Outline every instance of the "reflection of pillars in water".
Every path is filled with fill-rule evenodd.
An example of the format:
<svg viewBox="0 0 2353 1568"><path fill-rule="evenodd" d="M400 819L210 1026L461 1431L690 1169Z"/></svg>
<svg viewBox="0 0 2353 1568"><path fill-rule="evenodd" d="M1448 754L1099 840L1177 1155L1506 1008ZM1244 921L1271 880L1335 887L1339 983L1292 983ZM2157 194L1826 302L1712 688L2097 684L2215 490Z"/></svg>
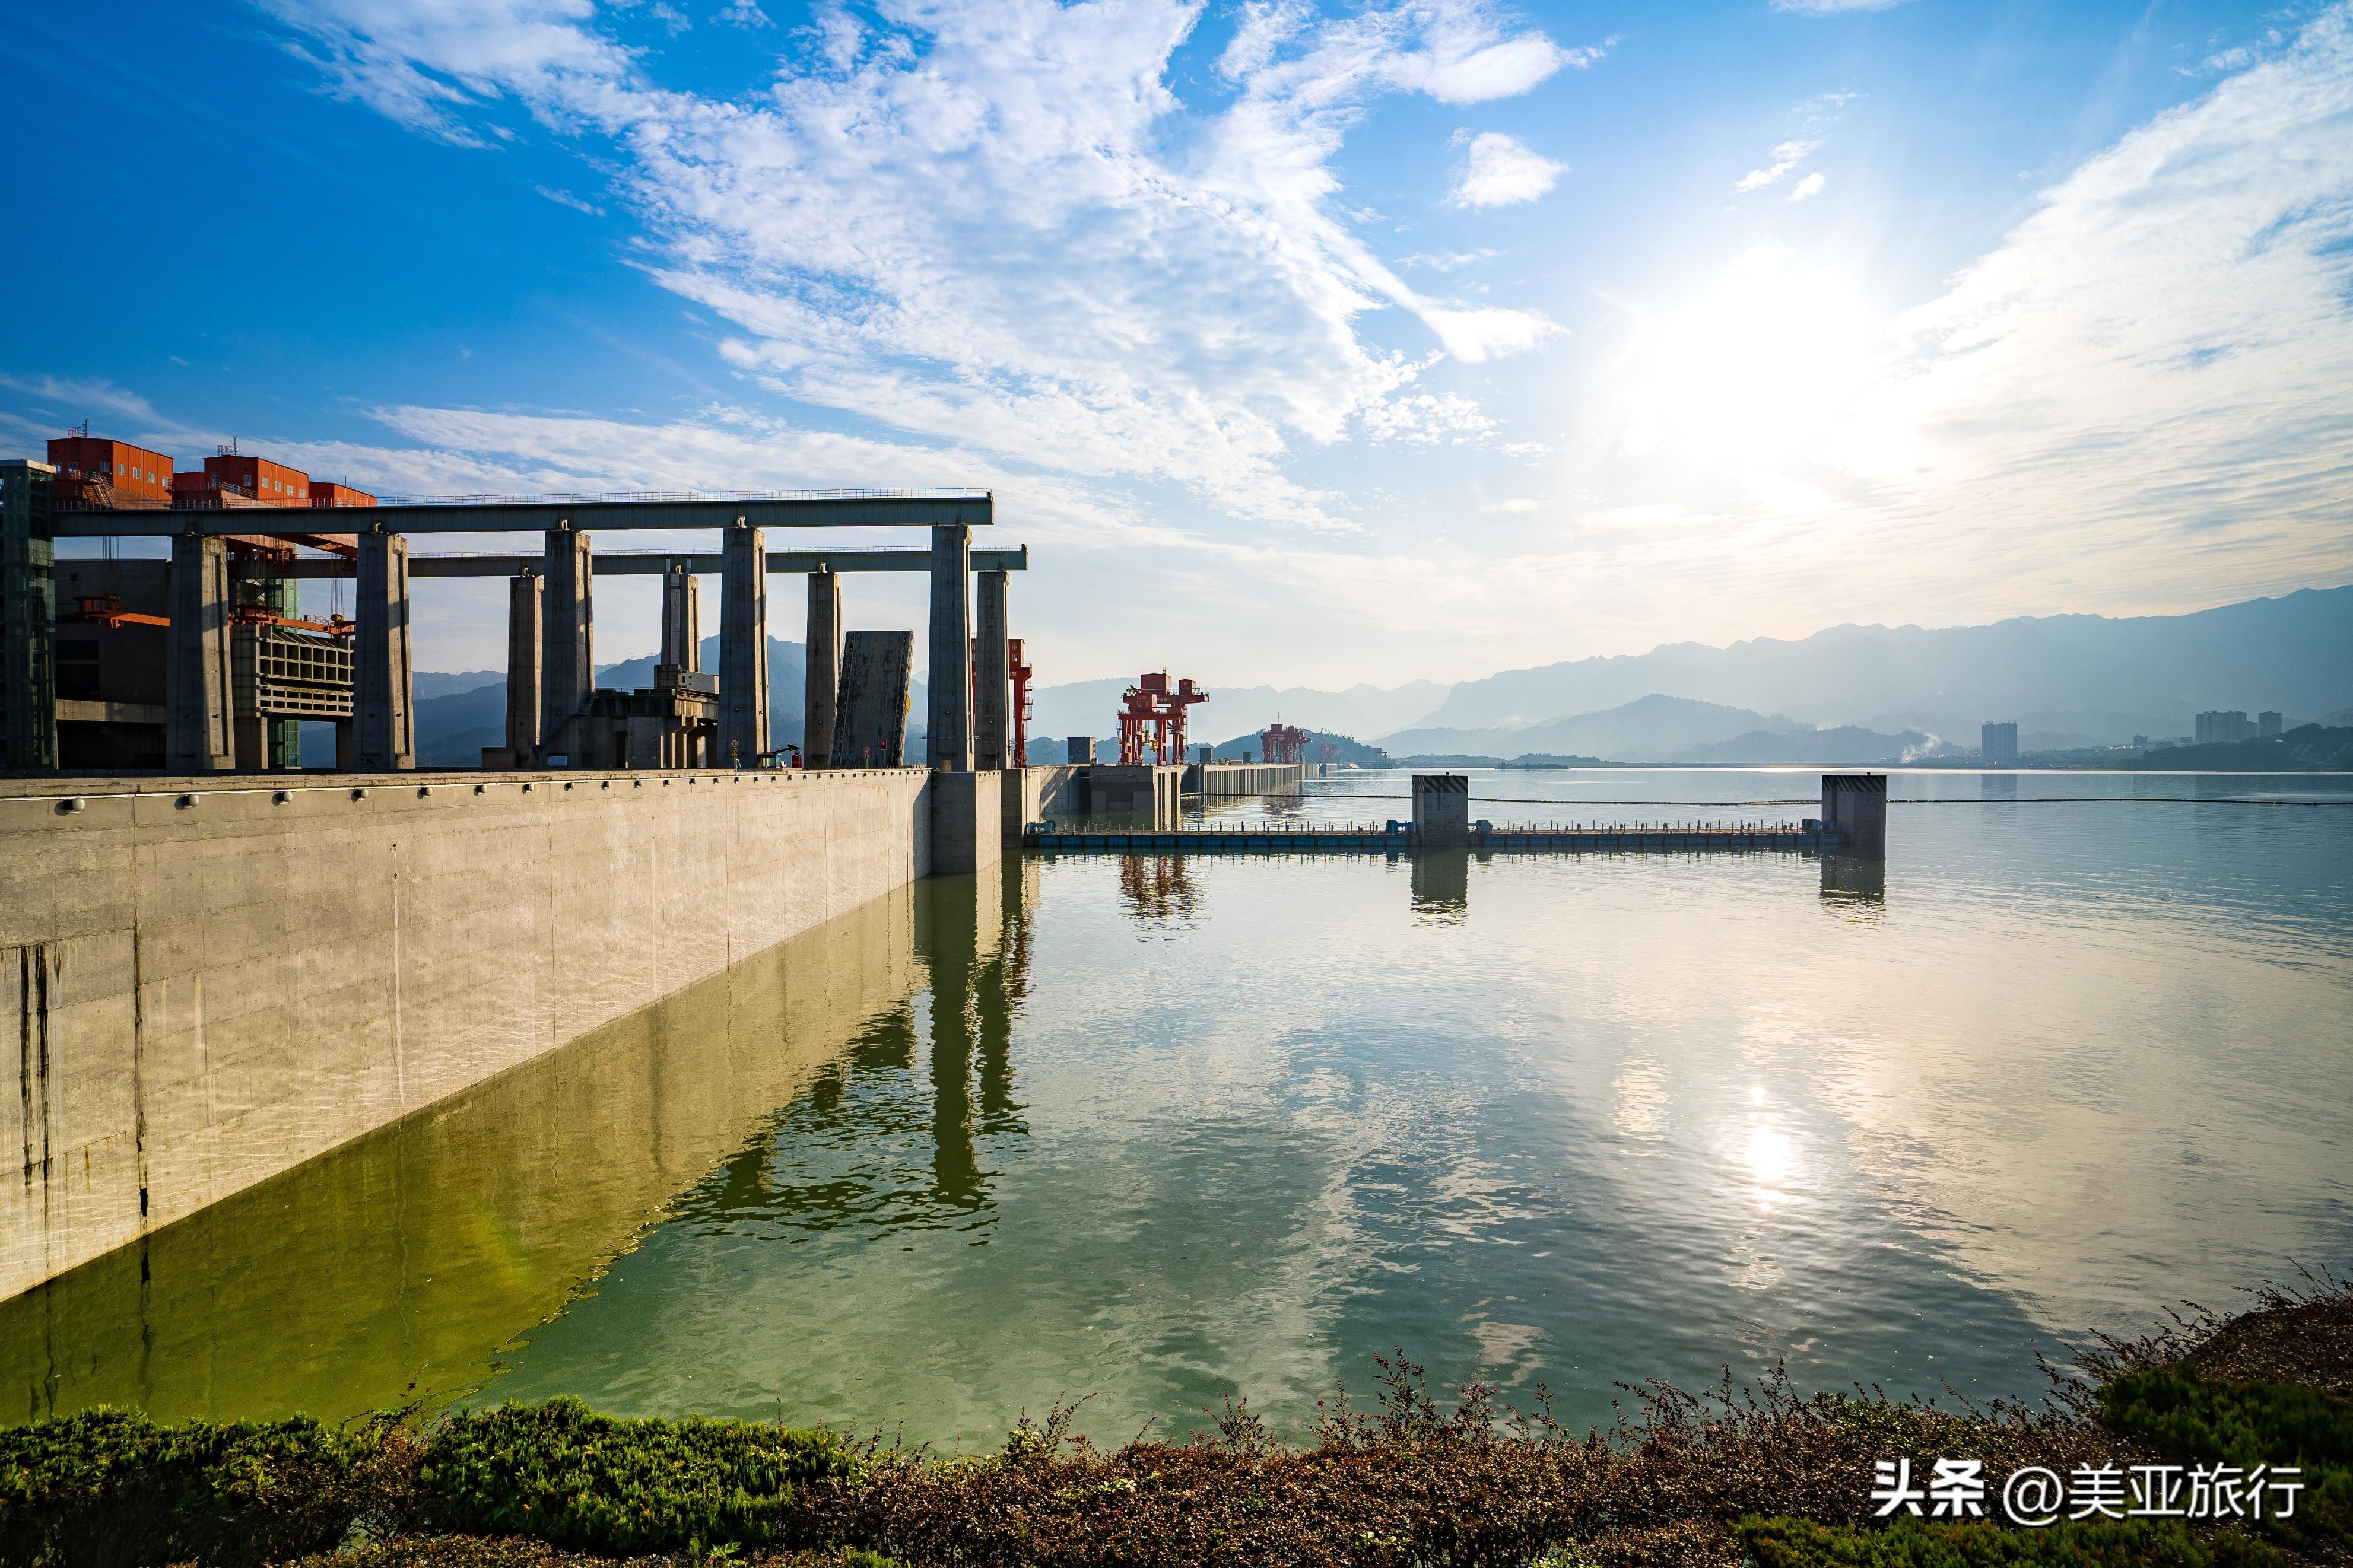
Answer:
<svg viewBox="0 0 2353 1568"><path fill-rule="evenodd" d="M1418 851L1411 858L1411 901L1415 913L1460 923L1467 915L1469 851L1443 849Z"/></svg>
<svg viewBox="0 0 2353 1568"><path fill-rule="evenodd" d="M1199 912L1200 894L1183 856L1126 856L1121 859L1119 872L1121 900L1139 920L1151 923L1163 923L1174 918L1192 918Z"/></svg>
<svg viewBox="0 0 2353 1568"><path fill-rule="evenodd" d="M1026 1131L1014 1100L1010 1049L1013 1024L1026 999L1033 936L1029 912L1037 892L1035 862L1024 856L1002 863L999 883L1004 935L994 961L982 966L976 980L976 999L980 1037L979 1084L980 1131L985 1133Z"/></svg>
<svg viewBox="0 0 2353 1568"><path fill-rule="evenodd" d="M1885 895L1885 861L1854 856L1831 854L1821 858L1820 899L1827 903L1873 907L1883 906Z"/></svg>
<svg viewBox="0 0 2353 1568"><path fill-rule="evenodd" d="M979 977L986 969L1001 965L1006 921L1001 886L996 875L929 879L923 886L920 950L930 973L931 1070L934 1101L934 1180L936 1193L944 1200L964 1206L977 1206L982 1195L976 1153L972 1081L976 1027L985 1011L975 1004Z"/></svg>

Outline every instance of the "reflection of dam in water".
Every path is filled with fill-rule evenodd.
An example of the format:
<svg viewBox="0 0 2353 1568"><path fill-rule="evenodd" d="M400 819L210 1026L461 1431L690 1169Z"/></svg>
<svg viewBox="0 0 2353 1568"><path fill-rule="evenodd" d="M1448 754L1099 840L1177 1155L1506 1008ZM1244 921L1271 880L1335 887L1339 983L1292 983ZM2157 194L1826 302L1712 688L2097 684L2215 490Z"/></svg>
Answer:
<svg viewBox="0 0 2353 1568"><path fill-rule="evenodd" d="M863 1198L840 1185L801 1184L769 1167L769 1143L780 1123L814 1131L863 1117L843 1135L869 1139L893 1118L916 1122L931 1148L932 1186L920 1199L947 1223L986 1203L974 1135L1018 1129L1009 1062L1010 1018L1021 1005L1029 953L1018 863L978 878L933 879L898 890L583 1037L0 1304L0 1419L22 1420L106 1404L137 1405L162 1418L305 1411L326 1417L464 1394L493 1374L501 1347L556 1312L658 1218L761 1215L785 1228L856 1224ZM929 987L929 1091L910 1102L915 995ZM895 1091L878 1101L860 1092L866 1079L888 1079Z"/></svg>

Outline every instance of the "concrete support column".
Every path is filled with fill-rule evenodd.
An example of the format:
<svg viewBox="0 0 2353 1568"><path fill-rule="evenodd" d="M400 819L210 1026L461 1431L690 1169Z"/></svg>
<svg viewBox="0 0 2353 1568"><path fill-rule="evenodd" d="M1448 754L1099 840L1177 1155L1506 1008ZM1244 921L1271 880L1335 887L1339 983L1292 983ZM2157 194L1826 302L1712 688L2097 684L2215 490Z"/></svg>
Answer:
<svg viewBox="0 0 2353 1568"><path fill-rule="evenodd" d="M173 773L197 773L231 771L236 763L232 718L230 627L233 601L226 541L185 533L174 539L170 580L171 625L166 637L166 768Z"/></svg>
<svg viewBox="0 0 2353 1568"><path fill-rule="evenodd" d="M511 580L510 595L505 740L511 767L535 767L540 754L544 697L543 675L544 579L528 569Z"/></svg>
<svg viewBox="0 0 2353 1568"><path fill-rule="evenodd" d="M1415 774L1411 779L1412 820L1415 842L1420 847L1433 849L1461 849L1468 847L1470 816L1467 774Z"/></svg>
<svg viewBox="0 0 2353 1568"><path fill-rule="evenodd" d="M841 597L839 575L828 568L808 574L803 757L805 768L815 769L831 766L835 712L839 685L841 657Z"/></svg>
<svg viewBox="0 0 2353 1568"><path fill-rule="evenodd" d="M544 581L542 674L543 705L538 760L561 755L571 763L584 739L576 720L585 712L595 680L593 637L593 564L591 535L574 531L566 524L545 533L542 575Z"/></svg>
<svg viewBox="0 0 2353 1568"><path fill-rule="evenodd" d="M1868 860L1885 859L1887 780L1884 774L1823 774L1822 779L1822 820L1844 837L1844 851Z"/></svg>
<svg viewBox="0 0 2353 1568"><path fill-rule="evenodd" d="M1009 574L987 571L977 575L972 717L974 766L977 769L997 769L1021 765L1022 760L1010 756L1008 584Z"/></svg>
<svg viewBox="0 0 2353 1568"><path fill-rule="evenodd" d="M47 770L58 766L54 639L56 616L52 511L55 468L33 459L0 460L0 768Z"/></svg>
<svg viewBox="0 0 2353 1568"><path fill-rule="evenodd" d="M700 671L699 590L697 581L684 563L671 565L665 573L662 584L660 644L658 663L690 671Z"/></svg>
<svg viewBox="0 0 2353 1568"><path fill-rule="evenodd" d="M929 668L927 715L927 763L934 770L968 771L972 766L969 696L971 689L970 645L972 633L966 580L969 569L969 529L961 524L932 528Z"/></svg>
<svg viewBox="0 0 2353 1568"><path fill-rule="evenodd" d="M754 767L758 754L769 749L765 570L766 564L763 531L748 528L741 518L723 536L723 598L721 640L719 763L725 765Z"/></svg>
<svg viewBox="0 0 2353 1568"><path fill-rule="evenodd" d="M357 535L355 634L353 651L354 765L361 772L411 770L416 766L408 549L405 535L373 531Z"/></svg>

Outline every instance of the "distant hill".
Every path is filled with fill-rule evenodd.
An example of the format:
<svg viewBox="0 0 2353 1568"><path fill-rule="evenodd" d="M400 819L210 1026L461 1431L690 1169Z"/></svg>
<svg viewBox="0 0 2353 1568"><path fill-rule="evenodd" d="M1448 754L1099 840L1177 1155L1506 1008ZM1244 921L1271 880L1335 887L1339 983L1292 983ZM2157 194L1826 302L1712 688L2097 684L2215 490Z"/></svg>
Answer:
<svg viewBox="0 0 2353 1568"><path fill-rule="evenodd" d="M1798 640L1756 639L1717 648L1693 643L1667 645L1642 655L1589 658L1511 671L1458 684L1419 729L1461 732L1543 724L1562 715L1601 712L1654 693L1827 722L1859 722L1874 716L1933 716L1933 723L1902 722L1974 746L1977 724L2053 710L2137 717L2125 733L2091 733L2100 744L2129 740L2131 732L2183 734L2195 711L2218 708L2319 713L2340 708L2353 687L2353 585L2241 603L2184 616L2114 619L2094 616L2014 618L1988 626L1938 629L1844 625ZM2031 725L2065 733L2073 725Z"/></svg>
<svg viewBox="0 0 2353 1568"><path fill-rule="evenodd" d="M1825 729L1750 732L1721 742L1694 747L1659 761L1729 765L1811 764L1836 765L1900 764L1952 749L1938 746L1935 738L1913 730L1889 735L1857 726L1838 726Z"/></svg>
<svg viewBox="0 0 2353 1568"><path fill-rule="evenodd" d="M1375 766L1386 765L1392 760L1389 752L1347 735L1302 726L1306 737L1304 760L1310 763L1331 761ZM1220 760L1238 760L1246 754L1256 755L1261 748L1260 733L1253 731L1216 744L1212 755ZM1327 759L1322 752L1328 746L1334 754Z"/></svg>
<svg viewBox="0 0 2353 1568"><path fill-rule="evenodd" d="M1810 727L1785 716L1653 693L1611 709L1526 726L1474 729L1418 728L1382 737L1378 743L1397 755L1479 754L1510 757L1530 752L1584 755L1621 762L1659 762L1679 760L1693 748L1724 742L1753 733L1810 731Z"/></svg>
<svg viewBox="0 0 2353 1568"><path fill-rule="evenodd" d="M1196 731L1252 736L1277 720L1337 735L1373 736L1423 718L1445 698L1447 687L1423 679L1388 689L1362 684L1339 692L1294 688L1208 686L1210 700L1194 710L1188 722ZM1137 679L1133 675L1062 684L1034 690L1031 736L1116 735L1121 693Z"/></svg>
<svg viewBox="0 0 2353 1568"><path fill-rule="evenodd" d="M2278 737L2236 742L2155 749L2123 765L2146 769L2230 772L2353 771L2353 728L2310 724L2292 730Z"/></svg>

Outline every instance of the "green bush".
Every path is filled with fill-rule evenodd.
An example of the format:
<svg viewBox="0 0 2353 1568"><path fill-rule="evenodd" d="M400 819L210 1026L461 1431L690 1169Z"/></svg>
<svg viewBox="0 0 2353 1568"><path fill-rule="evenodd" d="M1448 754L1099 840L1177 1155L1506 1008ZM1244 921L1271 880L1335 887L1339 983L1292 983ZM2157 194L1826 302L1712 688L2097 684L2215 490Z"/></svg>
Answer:
<svg viewBox="0 0 2353 1568"><path fill-rule="evenodd" d="M2099 1410L2101 1421L2115 1430L2146 1438L2173 1456L2251 1468L2259 1464L2301 1467L2306 1487L2294 1519L2274 1528L2276 1534L2353 1539L2353 1403L2307 1387L2255 1382L2238 1384L2212 1382L2177 1369L2139 1371L2118 1378L2101 1390Z"/></svg>
<svg viewBox="0 0 2353 1568"><path fill-rule="evenodd" d="M270 1424L200 1422L167 1428L135 1412L98 1408L76 1415L0 1431L0 1563L8 1568L107 1568L190 1561L233 1565L259 1563L332 1547L350 1528L366 1489L353 1484L355 1469L374 1446L366 1436L347 1436L305 1417Z"/></svg>
<svg viewBox="0 0 2353 1568"><path fill-rule="evenodd" d="M1734 1539L1759 1568L2285 1568L2290 1560L2275 1547L2230 1531L2203 1537L2172 1521L2137 1520L2062 1522L2040 1529L2006 1528L1988 1521L1924 1521L1905 1518L1885 1528L1827 1526L1788 1518L1751 1518L1735 1523Z"/></svg>
<svg viewBox="0 0 2353 1568"><path fill-rule="evenodd" d="M558 1546L619 1556L776 1543L776 1514L799 1487L825 1479L857 1481L863 1465L832 1433L692 1418L678 1421L618 1419L596 1415L576 1398L455 1415L434 1435L418 1476L426 1507L439 1528L475 1533L524 1532Z"/></svg>

